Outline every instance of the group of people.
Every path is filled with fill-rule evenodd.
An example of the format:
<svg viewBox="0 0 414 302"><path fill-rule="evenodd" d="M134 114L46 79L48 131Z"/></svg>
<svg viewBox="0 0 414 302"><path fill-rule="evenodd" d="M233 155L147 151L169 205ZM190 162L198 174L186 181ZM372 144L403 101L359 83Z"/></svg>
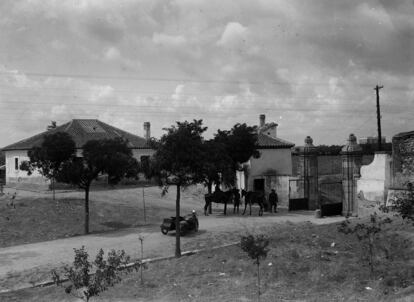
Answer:
<svg viewBox="0 0 414 302"><path fill-rule="evenodd" d="M276 189L271 189L271 192L269 193L268 200L270 207L269 211L272 213L272 212L277 213L277 207L279 200L278 201L278 196L275 190ZM234 192L234 201L237 206L240 202L241 195L240 194L238 189L235 189Z"/></svg>

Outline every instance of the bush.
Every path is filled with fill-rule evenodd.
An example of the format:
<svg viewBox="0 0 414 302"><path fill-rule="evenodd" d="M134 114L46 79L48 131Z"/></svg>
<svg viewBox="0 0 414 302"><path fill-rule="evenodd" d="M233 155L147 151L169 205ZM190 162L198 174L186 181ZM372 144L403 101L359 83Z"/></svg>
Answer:
<svg viewBox="0 0 414 302"><path fill-rule="evenodd" d="M358 240L360 241L363 252L362 256L362 260L367 261L370 268L371 275L374 275L375 259L377 251L384 250L382 242L383 236L379 236L383 234L383 226L392 222L390 218L386 217L387 218L380 217L375 213L370 215L370 220L366 223L358 223L353 227L348 219L342 222L338 227L338 231L347 234L355 234ZM364 253L368 250L368 254Z"/></svg>
<svg viewBox="0 0 414 302"><path fill-rule="evenodd" d="M106 261L104 258L104 253L101 248L97 255L93 263L88 260L89 256L83 245L80 249L74 249L75 255L73 266L68 266L64 267L64 277L68 280L69 285L64 286L63 281L58 273L54 269L52 272L52 278L56 285L64 287L66 293L72 295L85 301L89 301L90 297L97 296L102 292L113 286L121 281L121 275L132 271L133 270L139 270L140 263L136 263L132 266L127 266L130 262L130 257L126 255L123 250L119 251L112 250L108 253ZM90 272L94 270L94 274Z"/></svg>
<svg viewBox="0 0 414 302"><path fill-rule="evenodd" d="M403 193L396 197L391 206L380 206L382 207L380 209L384 212L389 212L389 210L396 211L404 220L411 221L414 225L414 192L412 183L407 183L407 192Z"/></svg>
<svg viewBox="0 0 414 302"><path fill-rule="evenodd" d="M269 240L266 236L262 235L257 235L255 236L251 235L246 236L241 236L241 246L242 250L246 252L255 262L254 262L257 266L258 288L258 299L260 302L260 259L264 259L267 257L268 251Z"/></svg>

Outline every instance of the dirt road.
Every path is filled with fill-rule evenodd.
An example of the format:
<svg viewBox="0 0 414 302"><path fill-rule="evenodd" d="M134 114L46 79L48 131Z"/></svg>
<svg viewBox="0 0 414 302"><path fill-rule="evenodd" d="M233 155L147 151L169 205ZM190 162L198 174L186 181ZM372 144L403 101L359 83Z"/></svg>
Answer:
<svg viewBox="0 0 414 302"><path fill-rule="evenodd" d="M107 233L89 235L10 247L0 249L0 291L24 286L50 279L50 270L73 262L73 248L84 246L93 258L101 247L105 251L113 249L123 249L134 258L140 258L140 247L139 236L144 237L144 258L150 258L174 255L175 245L175 238L174 233L163 236L157 226L128 229ZM314 218L313 212L298 212L292 213L282 209L280 213L274 214L266 214L262 217L252 216L224 216L220 214L209 216L199 216L200 224L200 231L189 235L182 238L182 251L194 249L210 248L219 245L239 241L241 234L258 231L263 228L277 224L309 222L323 224L341 221L343 217L337 217L318 219Z"/></svg>

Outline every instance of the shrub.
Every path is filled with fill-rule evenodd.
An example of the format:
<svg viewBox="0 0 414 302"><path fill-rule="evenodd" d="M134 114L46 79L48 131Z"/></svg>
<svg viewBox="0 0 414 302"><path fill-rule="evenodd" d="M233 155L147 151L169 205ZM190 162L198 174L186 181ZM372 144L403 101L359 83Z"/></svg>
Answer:
<svg viewBox="0 0 414 302"><path fill-rule="evenodd" d="M382 249L381 246L381 240L380 235L383 231L383 226L392 222L390 218L386 217L387 218L380 217L375 213L370 215L370 220L366 223L358 223L353 227L348 219L342 222L338 228L338 231L347 234L355 234L358 239L362 245L363 251L368 251L367 257L363 252L362 258L367 261L370 268L371 275L375 274L374 273L374 265L375 267L374 259L376 255L376 250Z"/></svg>
<svg viewBox="0 0 414 302"><path fill-rule="evenodd" d="M260 259L266 259L269 250L268 247L269 243L269 239L263 235L250 235L246 236L241 236L241 246L242 250L246 252L255 262L254 262L257 266L258 288L258 299L260 302Z"/></svg>
<svg viewBox="0 0 414 302"><path fill-rule="evenodd" d="M66 293L72 295L85 301L89 301L90 297L97 296L102 292L113 286L121 281L121 275L135 270L139 269L140 263L136 263L132 266L127 266L130 261L130 257L126 255L123 250L119 251L112 250L108 252L107 259L104 261L104 253L101 248L93 262L88 261L89 256L83 245L80 249L74 249L75 255L73 266L68 266L64 267L64 275L70 284L65 286L60 276L54 269L52 272L52 278L56 285L64 287Z"/></svg>
<svg viewBox="0 0 414 302"><path fill-rule="evenodd" d="M389 210L396 211L404 220L411 221L414 225L414 192L412 183L408 183L407 186L407 191L397 196L396 198L389 207L385 206L381 206L381 208L380 209L384 212L388 212Z"/></svg>

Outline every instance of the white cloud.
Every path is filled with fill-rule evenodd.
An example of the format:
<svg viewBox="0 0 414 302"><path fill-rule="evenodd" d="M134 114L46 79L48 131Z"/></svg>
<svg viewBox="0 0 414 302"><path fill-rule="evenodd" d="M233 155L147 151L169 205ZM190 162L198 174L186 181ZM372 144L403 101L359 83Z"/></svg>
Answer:
<svg viewBox="0 0 414 302"><path fill-rule="evenodd" d="M175 91L173 95L170 97L174 100L179 100L182 96L182 94L184 90L185 85L181 84L176 86Z"/></svg>
<svg viewBox="0 0 414 302"><path fill-rule="evenodd" d="M388 136L414 127L410 114L414 92L412 43L414 28L412 0L403 0L396 2L369 0L357 5L351 1L331 0L300 1L270 0L247 1L155 0L83 0L75 1L37 0L33 1L0 1L0 34L7 42L0 45L0 64L7 64L7 70L0 70L1 98L0 108L5 127L0 134L5 143L26 137L50 122L51 108L66 110L69 118L80 117L99 117L126 127L134 127L138 119L154 121L153 130L154 135L162 133L160 128L182 118L202 117L209 127L230 128L236 121L257 124L257 115L266 110L268 116L283 116L282 137L303 143L304 134L313 136L318 143L333 143L344 140L355 125L363 124L373 110L373 88L377 83L386 86L382 89L384 133ZM356 132L369 134L376 129L368 123ZM24 121L19 118L23 112L31 112ZM180 81L188 78L195 82ZM315 118L321 123L311 123Z"/></svg>
<svg viewBox="0 0 414 302"><path fill-rule="evenodd" d="M105 58L109 60L115 60L120 58L121 56L121 54L119 50L115 47L110 47L106 49L104 53Z"/></svg>
<svg viewBox="0 0 414 302"><path fill-rule="evenodd" d="M237 22L229 22L226 26L217 44L221 46L234 46L245 40L247 36L247 28Z"/></svg>
<svg viewBox="0 0 414 302"><path fill-rule="evenodd" d="M152 37L152 40L154 44L161 45L169 47L169 46L176 47L184 45L186 43L186 39L184 36L180 35L170 35L162 33L155 32Z"/></svg>
<svg viewBox="0 0 414 302"><path fill-rule="evenodd" d="M93 86L89 88L90 92L90 101L96 103L108 98L113 97L114 92L114 88L110 86L106 85L107 86Z"/></svg>
<svg viewBox="0 0 414 302"><path fill-rule="evenodd" d="M53 40L51 43L50 42L52 48L56 49L57 50L62 50L66 48L67 47L65 43L58 39Z"/></svg>

